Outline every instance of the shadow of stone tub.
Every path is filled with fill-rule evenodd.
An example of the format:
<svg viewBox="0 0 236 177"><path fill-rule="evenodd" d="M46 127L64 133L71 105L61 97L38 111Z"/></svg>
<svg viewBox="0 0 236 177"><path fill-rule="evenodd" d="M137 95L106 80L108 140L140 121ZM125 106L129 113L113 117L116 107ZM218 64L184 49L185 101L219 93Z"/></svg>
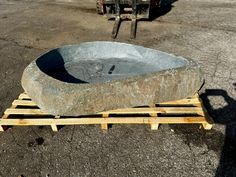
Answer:
<svg viewBox="0 0 236 177"><path fill-rule="evenodd" d="M160 102L185 98L196 93L202 85L203 81L199 65L191 60L175 56L156 50L134 45L114 42L89 42L78 45L70 45L52 50L42 55L28 65L24 71L22 78L22 86L27 93L38 106L45 112L55 115L73 116L91 114L102 111L120 108L149 105Z"/></svg>

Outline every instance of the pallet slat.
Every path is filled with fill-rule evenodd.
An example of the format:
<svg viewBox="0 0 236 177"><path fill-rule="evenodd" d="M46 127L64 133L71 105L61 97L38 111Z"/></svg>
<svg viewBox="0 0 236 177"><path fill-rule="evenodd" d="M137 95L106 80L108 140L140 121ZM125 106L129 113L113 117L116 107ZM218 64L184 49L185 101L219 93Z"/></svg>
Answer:
<svg viewBox="0 0 236 177"><path fill-rule="evenodd" d="M45 113L43 112L39 109L16 109L8 108L4 113L4 114L19 115L19 114L22 115L50 115L49 113Z"/></svg>
<svg viewBox="0 0 236 177"><path fill-rule="evenodd" d="M37 104L30 100L14 100L12 104L18 106L37 106Z"/></svg>
<svg viewBox="0 0 236 177"><path fill-rule="evenodd" d="M143 114L162 113L174 113L188 114L192 113L199 114L203 115L204 113L201 107L183 107L185 108L179 107L157 107L155 108L138 108L120 109L102 112L96 114ZM3 113L8 114L10 114L15 115L13 114L18 114L33 115L31 114L38 115L50 115L49 113L45 113L43 112L39 109L26 109L28 108L22 109L13 109L9 108ZM26 106L25 104L24 106Z"/></svg>
<svg viewBox="0 0 236 177"><path fill-rule="evenodd" d="M109 111L101 112L101 114L107 113L108 114L143 114L148 113L146 114L157 113L179 113L186 114L193 113L197 114L198 113L203 114L203 111L201 107L156 107L154 108L137 108L121 109L113 110Z"/></svg>
<svg viewBox="0 0 236 177"><path fill-rule="evenodd" d="M131 118L129 117L120 117L98 118L94 118L88 117L90 118L75 118L55 119L48 119L50 118L45 119L41 118L42 119L36 119L32 118L22 119L21 118L17 119L18 118L10 119L4 119L0 120L1 125L18 125L22 126L29 125L71 125L92 124L177 124L175 123L188 124L197 123L201 124L206 123L206 121L204 117L146 117L148 118L140 117Z"/></svg>
<svg viewBox="0 0 236 177"><path fill-rule="evenodd" d="M19 95L19 99L23 99L21 100L26 99L32 99L25 93L23 93Z"/></svg>
<svg viewBox="0 0 236 177"><path fill-rule="evenodd" d="M190 99L185 99L173 101L164 102L160 103L157 104L161 105L170 104L175 104L173 105L178 104L184 105L187 104L200 104L199 99L197 98L194 98Z"/></svg>

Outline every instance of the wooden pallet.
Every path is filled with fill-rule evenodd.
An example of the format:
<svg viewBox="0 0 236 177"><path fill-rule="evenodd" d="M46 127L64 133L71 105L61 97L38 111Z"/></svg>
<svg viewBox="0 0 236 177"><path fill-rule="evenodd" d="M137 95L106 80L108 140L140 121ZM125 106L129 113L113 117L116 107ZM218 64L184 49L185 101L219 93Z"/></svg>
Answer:
<svg viewBox="0 0 236 177"><path fill-rule="evenodd" d="M70 125L93 124L100 124L102 129L107 130L109 124L149 124L152 130L157 130L160 124L201 124L203 128L208 130L212 128L213 121L207 113L203 105L201 100L198 95L196 95L190 98L180 100L161 103L156 104L151 107L147 106L147 107L132 108L112 110L99 113L93 115L85 116L71 117L57 116L53 116L47 113L41 111L38 107L30 98L26 93L21 93L19 98L13 101L12 106L5 111L3 116L0 120L0 131L4 131L4 126L28 126L35 125L42 126L47 125L51 126L53 131L58 131L58 125Z"/></svg>

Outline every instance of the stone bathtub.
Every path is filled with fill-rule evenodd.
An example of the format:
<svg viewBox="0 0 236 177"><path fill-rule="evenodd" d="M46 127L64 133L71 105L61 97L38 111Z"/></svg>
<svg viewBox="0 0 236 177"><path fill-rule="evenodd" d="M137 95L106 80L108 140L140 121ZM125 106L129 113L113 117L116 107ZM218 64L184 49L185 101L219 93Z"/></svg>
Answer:
<svg viewBox="0 0 236 177"><path fill-rule="evenodd" d="M181 99L191 96L197 92L203 83L202 75L198 64L191 60L176 56L152 49L134 45L114 42L88 42L77 45L70 45L52 50L42 55L28 65L24 71L22 78L22 85L24 89L31 98L43 111L54 115L69 116L73 116L89 114L113 109L149 105L159 102Z"/></svg>

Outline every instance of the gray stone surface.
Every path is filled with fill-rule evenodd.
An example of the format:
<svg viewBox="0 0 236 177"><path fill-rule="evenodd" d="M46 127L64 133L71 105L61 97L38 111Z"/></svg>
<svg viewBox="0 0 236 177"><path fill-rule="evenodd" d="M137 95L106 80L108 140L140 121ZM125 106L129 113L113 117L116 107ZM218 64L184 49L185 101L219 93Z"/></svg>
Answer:
<svg viewBox="0 0 236 177"><path fill-rule="evenodd" d="M19 127L15 126L0 135L0 177L22 176L27 177L56 177L60 176L77 177L91 177L95 176L104 177L161 177L165 176L172 177L236 177L236 120L236 19L236 0L179 0L174 3L172 9L166 14L151 22L138 22L137 40L129 40L130 22L124 22L121 26L120 32L116 41L131 43L163 51L192 59L200 64L205 80L204 86L201 90L201 96L208 97L210 102L204 101L208 110L216 122L216 124L211 131L200 130L198 125L161 125L158 131L150 131L150 126L136 125L114 125L105 135L100 129L100 125L72 126L66 126L60 129L58 133L53 133L50 127ZM0 0L0 59L1 63L0 70L0 111L1 115L12 102L23 90L21 86L21 74L25 68L34 58L50 49L68 44L76 44L89 41L100 40L110 40L111 28L115 21L108 21L97 15L93 0L78 0L76 4L60 4L47 0L42 1L30 0Z"/></svg>
<svg viewBox="0 0 236 177"><path fill-rule="evenodd" d="M194 95L200 88L203 83L203 81L199 65L193 61L167 54L163 52L134 45L114 42L91 42L78 45L66 46L53 50L41 56L30 64L25 70L22 77L22 85L24 89L32 99L44 111L56 115L72 116L88 114L92 114L97 112L120 108L149 105L159 102L185 98Z"/></svg>

